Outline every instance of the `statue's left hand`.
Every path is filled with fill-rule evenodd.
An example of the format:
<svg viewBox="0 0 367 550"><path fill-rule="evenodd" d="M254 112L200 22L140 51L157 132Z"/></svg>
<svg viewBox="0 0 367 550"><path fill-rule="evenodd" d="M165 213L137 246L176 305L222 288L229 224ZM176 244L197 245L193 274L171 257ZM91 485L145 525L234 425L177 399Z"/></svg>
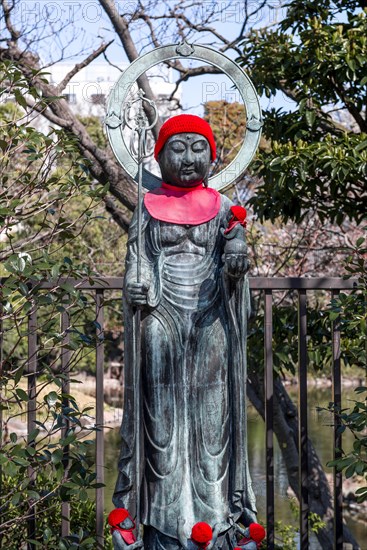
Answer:
<svg viewBox="0 0 367 550"><path fill-rule="evenodd" d="M114 532L113 530L112 537L114 550L127 550L128 548L128 546L123 539L120 533L116 530Z"/></svg>
<svg viewBox="0 0 367 550"><path fill-rule="evenodd" d="M237 238L227 240L225 244L224 249L223 259L225 271L228 275L234 278L239 278L247 272L249 268L249 264L247 252L247 247L245 242L241 239Z"/></svg>
<svg viewBox="0 0 367 550"><path fill-rule="evenodd" d="M245 274L249 270L249 265L248 256L245 254L225 253L224 256L225 272L230 276L234 278L239 278Z"/></svg>
<svg viewBox="0 0 367 550"><path fill-rule="evenodd" d="M112 537L114 550L136 550L139 548L144 548L143 545L143 541L141 540L134 542L136 543L130 544L126 544L119 531L115 530L112 534Z"/></svg>

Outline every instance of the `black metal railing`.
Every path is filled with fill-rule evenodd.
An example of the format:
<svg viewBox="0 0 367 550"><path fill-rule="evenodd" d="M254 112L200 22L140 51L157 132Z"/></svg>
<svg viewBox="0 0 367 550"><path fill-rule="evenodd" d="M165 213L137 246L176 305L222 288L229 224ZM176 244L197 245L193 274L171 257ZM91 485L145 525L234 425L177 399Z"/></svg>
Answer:
<svg viewBox="0 0 367 550"><path fill-rule="evenodd" d="M273 431L273 399L274 391L272 343L273 335L273 300L275 292L295 290L298 294L298 382L299 392L298 407L299 429L299 458L300 510L299 514L300 550L305 550L309 548L308 533L309 504L307 447L308 441L307 408L307 318L306 303L308 291L321 290L330 291L330 298L335 298L341 290L352 290L357 284L356 279L328 278L267 278L259 277L249 279L251 290L262 291L264 298L264 332L265 368L264 379L265 387L266 479L266 504L267 548L273 550L275 542L274 533L274 460ZM103 484L104 480L104 346L103 342L104 322L104 296L107 291L123 291L123 277L103 277L93 283L67 279L77 290L95 292L95 299L97 335L96 360L96 442L95 457L97 484ZM37 312L34 308L28 317L28 390L27 430L30 435L36 427L37 342ZM340 323L338 319L332 323L330 338L332 350L333 398L336 408L340 408L341 404L340 333ZM334 550L343 550L342 496L342 473L334 469ZM99 548L104 548L104 487L99 486L96 490L96 533ZM70 530L70 505L63 502L61 534L67 536ZM64 394L69 394L69 385L68 366L71 359L67 349L62 355L62 369L66 375L62 390ZM66 345L69 337L68 330L70 322L68 313L64 311L61 315L61 328ZM341 447L341 436L337 420L334 424L334 445L336 458ZM34 539L36 528L36 508L28 520L28 536ZM52 289L55 285L51 282L36 285L41 289ZM34 471L29 471L30 478L34 480ZM0 334L0 347L3 343L2 333ZM62 429L67 432L68 425Z"/></svg>

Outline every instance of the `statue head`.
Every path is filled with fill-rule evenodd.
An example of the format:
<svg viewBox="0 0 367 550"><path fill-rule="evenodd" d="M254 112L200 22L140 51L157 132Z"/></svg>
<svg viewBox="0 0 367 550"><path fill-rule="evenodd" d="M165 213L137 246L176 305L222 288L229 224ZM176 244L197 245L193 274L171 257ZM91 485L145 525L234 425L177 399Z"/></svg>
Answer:
<svg viewBox="0 0 367 550"><path fill-rule="evenodd" d="M169 184L182 187L192 187L202 182L207 186L207 181L211 162L216 159L216 148L213 133L209 124L201 118L194 115L178 115L165 122L160 131L154 153L160 167L163 181Z"/></svg>
<svg viewBox="0 0 367 550"><path fill-rule="evenodd" d="M110 512L108 518L108 522L111 527L116 529L118 528L124 530L130 530L135 528L135 524L129 513L127 509L123 508L116 508Z"/></svg>

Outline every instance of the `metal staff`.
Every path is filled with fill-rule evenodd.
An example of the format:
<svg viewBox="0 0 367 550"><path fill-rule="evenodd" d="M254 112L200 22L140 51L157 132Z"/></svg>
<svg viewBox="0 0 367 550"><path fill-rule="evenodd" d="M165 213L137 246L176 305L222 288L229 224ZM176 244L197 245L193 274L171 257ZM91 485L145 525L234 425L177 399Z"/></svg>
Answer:
<svg viewBox="0 0 367 550"><path fill-rule="evenodd" d="M157 108L154 102L145 97L144 91L139 89L136 99L126 104L124 111L124 122L133 132L130 147L132 154L136 155L134 139L136 131L138 138L138 148L137 152L138 170L138 189L137 222L138 226L137 237L137 282L141 283L141 264L142 242L142 181L143 159L148 157L147 150L147 131L154 127L158 119L158 113ZM140 538L140 488L141 482L140 449L141 407L141 306L136 306L134 317L135 345L134 385L135 391L135 417L136 421L135 444L136 476L136 534L138 541ZM153 110L154 114L154 121L149 125L149 123L145 114L143 104L144 102L148 103ZM138 109L133 117L129 118L131 107L138 102Z"/></svg>

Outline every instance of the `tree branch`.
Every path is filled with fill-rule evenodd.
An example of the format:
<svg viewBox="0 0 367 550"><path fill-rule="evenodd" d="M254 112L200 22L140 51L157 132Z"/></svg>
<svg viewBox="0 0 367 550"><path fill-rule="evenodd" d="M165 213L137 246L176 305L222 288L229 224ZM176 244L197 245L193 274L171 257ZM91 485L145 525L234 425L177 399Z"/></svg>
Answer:
<svg viewBox="0 0 367 550"><path fill-rule="evenodd" d="M343 102L346 108L359 126L361 132L367 132L367 122L359 111L358 109L350 98L348 98L347 93L343 88L343 87L339 85L334 77L331 78L334 87L338 94L340 98Z"/></svg>
<svg viewBox="0 0 367 550"><path fill-rule="evenodd" d="M112 25L119 37L123 47L130 62L132 62L139 57L139 54L132 38L126 18L118 14L116 4L111 0L100 0L100 3L104 9L110 20ZM155 102L156 98L152 91L146 74L142 74L137 80L138 85L145 93L145 97ZM144 102L144 107L146 110L146 114L150 123L154 122L154 112L146 107L146 102ZM162 122L158 121L156 125L152 129L153 134L156 140L157 140L160 127Z"/></svg>
<svg viewBox="0 0 367 550"><path fill-rule="evenodd" d="M101 44L98 49L91 53L86 59L81 62L76 64L73 68L56 87L57 95L60 95L67 85L72 78L83 68L87 66L110 46L115 40L111 40L111 41L105 44Z"/></svg>
<svg viewBox="0 0 367 550"><path fill-rule="evenodd" d="M110 214L113 219L124 231L128 231L131 219L126 213L117 207L113 199L109 196L104 196L103 200L105 204L106 211Z"/></svg>
<svg viewBox="0 0 367 550"><path fill-rule="evenodd" d="M2 0L2 4L4 13L4 18L6 27L10 34L12 42L17 42L20 36L20 32L15 29L12 24L11 19L11 13L14 8L14 1L10 6L7 1L8 0Z"/></svg>
<svg viewBox="0 0 367 550"><path fill-rule="evenodd" d="M53 114L51 110L44 105L38 104L32 101L28 98L26 98L26 103L30 110L36 111L43 116L48 120L53 123L59 126L64 128L68 125L68 121Z"/></svg>
<svg viewBox="0 0 367 550"><path fill-rule="evenodd" d="M0 49L0 59L9 59L17 63L19 67L30 86L36 86L42 93L45 103L39 105L37 111L52 122L71 132L77 139L77 144L80 151L90 162L89 170L93 177L103 186L108 182L110 192L126 207L130 210L134 210L137 200L137 193L136 186L132 184L132 180L120 166L114 157L110 148L102 150L94 143L85 127L71 110L64 98L54 99L57 94L56 87L46 82L35 73L39 69L38 60L32 53L21 51L16 44L11 43L7 49ZM49 98L50 102L46 104Z"/></svg>

